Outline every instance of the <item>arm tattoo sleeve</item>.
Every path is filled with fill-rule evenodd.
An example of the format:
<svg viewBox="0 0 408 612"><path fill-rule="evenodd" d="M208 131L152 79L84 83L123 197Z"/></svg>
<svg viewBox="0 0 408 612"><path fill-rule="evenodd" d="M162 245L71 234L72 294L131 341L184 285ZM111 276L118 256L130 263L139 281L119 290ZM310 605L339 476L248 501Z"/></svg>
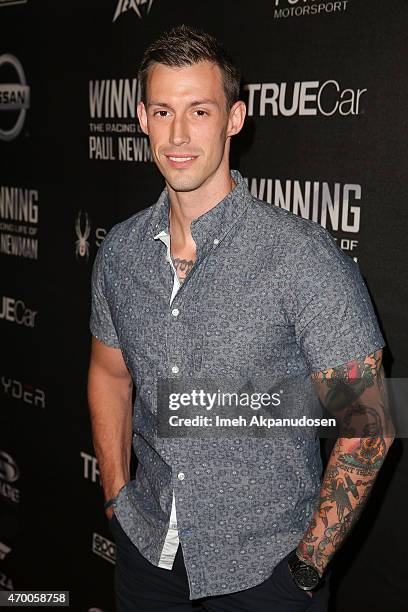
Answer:
<svg viewBox="0 0 408 612"><path fill-rule="evenodd" d="M322 404L335 416L340 427L340 434L332 450L324 476L317 505L308 527L297 549L298 555L317 569L321 575L327 564L346 538L359 516L390 446L395 434L390 414L382 364L382 350L362 358L312 375L313 382Z"/></svg>

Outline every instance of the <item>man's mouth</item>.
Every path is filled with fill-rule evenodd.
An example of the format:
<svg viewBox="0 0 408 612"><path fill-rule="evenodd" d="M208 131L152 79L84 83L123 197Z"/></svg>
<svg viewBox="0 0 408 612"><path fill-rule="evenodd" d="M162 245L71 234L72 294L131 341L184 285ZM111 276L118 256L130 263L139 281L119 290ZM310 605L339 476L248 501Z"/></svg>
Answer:
<svg viewBox="0 0 408 612"><path fill-rule="evenodd" d="M188 165L192 163L199 156L183 155L165 155L165 156L169 161L172 166L177 167L183 167Z"/></svg>

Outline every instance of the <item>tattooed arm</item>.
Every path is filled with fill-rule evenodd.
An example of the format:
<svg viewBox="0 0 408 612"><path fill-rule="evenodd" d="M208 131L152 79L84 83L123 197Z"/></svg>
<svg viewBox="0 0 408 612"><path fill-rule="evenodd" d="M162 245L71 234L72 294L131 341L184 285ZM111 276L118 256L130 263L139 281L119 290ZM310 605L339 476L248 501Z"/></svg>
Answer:
<svg viewBox="0 0 408 612"><path fill-rule="evenodd" d="M315 567L321 575L329 561L342 544L361 513L379 470L393 441L395 433L389 413L387 396L382 365L382 351L380 350L365 357L334 368L312 374L312 378L321 402L337 419L340 424L340 436L336 441L328 462L320 491L320 498L307 530L297 548L298 556Z"/></svg>

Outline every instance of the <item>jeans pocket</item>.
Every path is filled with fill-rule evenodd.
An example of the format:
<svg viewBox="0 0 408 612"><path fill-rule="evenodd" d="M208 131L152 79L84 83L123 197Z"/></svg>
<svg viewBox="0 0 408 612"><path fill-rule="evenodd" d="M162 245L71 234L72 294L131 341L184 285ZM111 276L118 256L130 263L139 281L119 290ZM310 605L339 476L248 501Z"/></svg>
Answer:
<svg viewBox="0 0 408 612"><path fill-rule="evenodd" d="M108 517L108 527L112 535L116 538L117 530L117 526L118 520L116 515L114 511L112 515L109 519Z"/></svg>

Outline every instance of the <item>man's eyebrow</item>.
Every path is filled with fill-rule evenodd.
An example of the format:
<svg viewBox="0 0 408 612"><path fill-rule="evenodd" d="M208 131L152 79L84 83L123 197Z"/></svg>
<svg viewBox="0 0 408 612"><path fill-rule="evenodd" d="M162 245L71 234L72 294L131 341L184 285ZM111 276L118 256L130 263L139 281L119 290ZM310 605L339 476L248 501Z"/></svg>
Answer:
<svg viewBox="0 0 408 612"><path fill-rule="evenodd" d="M209 104L212 105L218 106L217 102L213 100L209 99L204 99L200 100L196 100L192 102L191 102L189 106L192 107ZM149 107L154 106L158 106L163 108L172 109L171 105L168 104L164 102L156 101L151 101L147 103L148 108Z"/></svg>
<svg viewBox="0 0 408 612"><path fill-rule="evenodd" d="M164 102L154 101L150 101L152 102L148 102L147 105L149 107L154 106L158 106L166 108L170 108L172 107Z"/></svg>
<svg viewBox="0 0 408 612"><path fill-rule="evenodd" d="M191 108L193 106L205 105L206 104L217 105L217 102L213 100L209 99L203 99L201 100L194 101L190 104Z"/></svg>

